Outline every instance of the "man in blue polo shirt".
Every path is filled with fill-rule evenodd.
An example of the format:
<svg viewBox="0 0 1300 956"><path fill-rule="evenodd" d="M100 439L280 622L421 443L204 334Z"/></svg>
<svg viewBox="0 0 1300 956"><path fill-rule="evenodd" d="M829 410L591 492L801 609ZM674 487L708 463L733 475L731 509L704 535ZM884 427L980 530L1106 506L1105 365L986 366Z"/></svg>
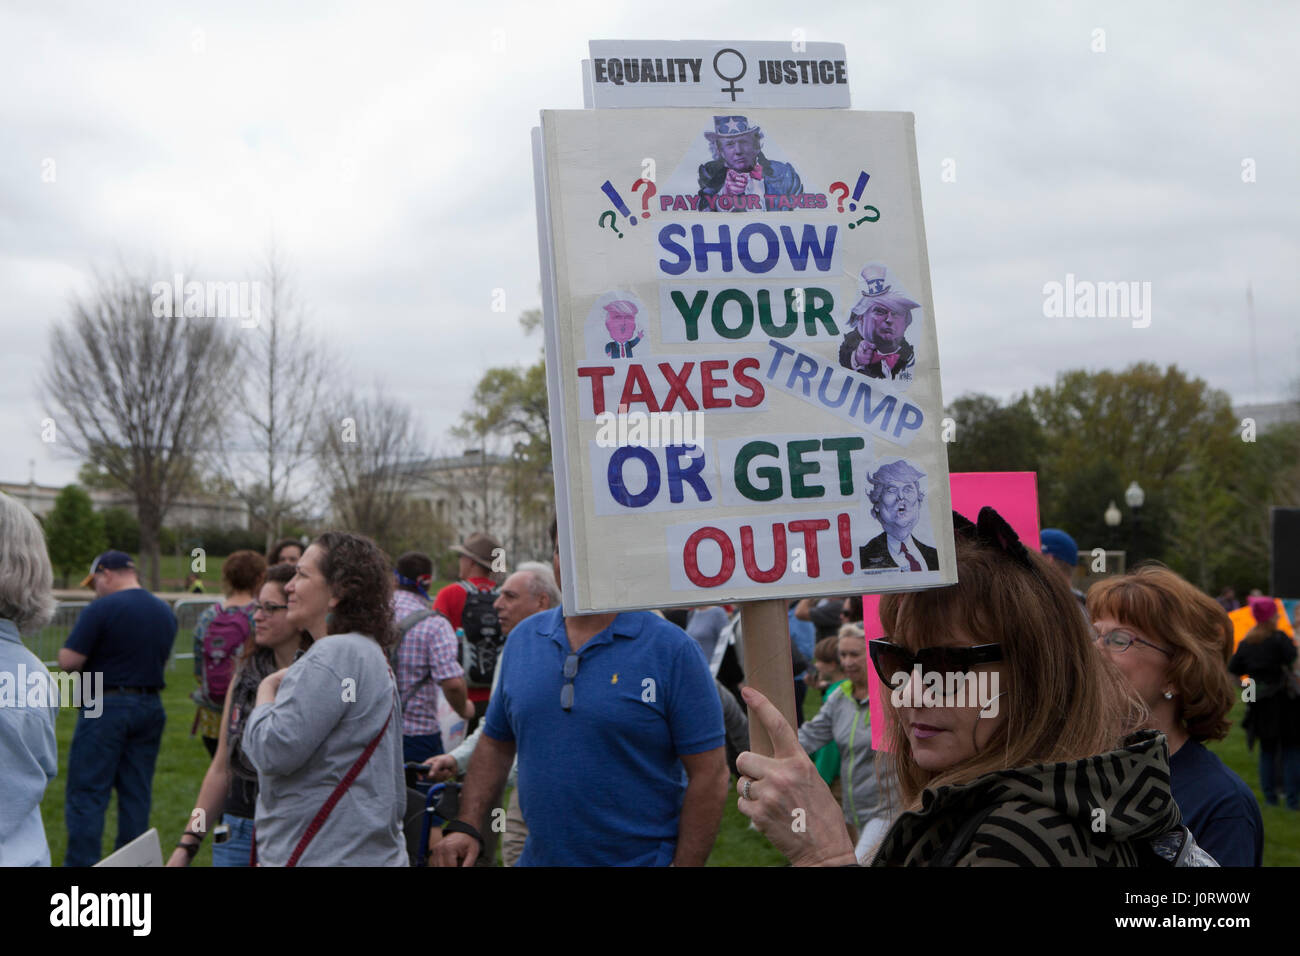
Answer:
<svg viewBox="0 0 1300 956"><path fill-rule="evenodd" d="M64 866L91 866L100 860L104 818L112 788L118 791L118 832L115 847L120 848L148 830L153 775L166 718L159 694L164 685L164 668L176 636L178 623L169 605L141 587L130 555L114 550L98 556L82 586L93 585L98 598L82 611L58 657L61 670L103 674L102 712L96 715L83 708L80 713L68 757L65 814L68 837Z"/></svg>
<svg viewBox="0 0 1300 956"><path fill-rule="evenodd" d="M516 752L522 809L530 830L518 866L613 865L704 865L715 839L728 789L723 719L717 692L700 647L679 628L646 611L566 617L558 607L526 618L510 634L500 664L500 683L490 702L481 739L470 763L457 820L450 823L433 856L438 866L472 865L482 848L481 826L490 807L495 807Z"/></svg>

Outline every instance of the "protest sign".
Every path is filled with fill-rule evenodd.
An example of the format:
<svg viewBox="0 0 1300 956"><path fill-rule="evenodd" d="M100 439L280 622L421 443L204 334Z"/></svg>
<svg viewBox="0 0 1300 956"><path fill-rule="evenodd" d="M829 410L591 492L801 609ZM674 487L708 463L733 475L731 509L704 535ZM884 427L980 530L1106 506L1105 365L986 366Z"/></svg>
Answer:
<svg viewBox="0 0 1300 956"><path fill-rule="evenodd" d="M916 588L954 582L946 452L940 439L941 405L938 358L911 114L813 110L628 109L544 112L534 137L553 443L567 614Z"/></svg>
<svg viewBox="0 0 1300 956"><path fill-rule="evenodd" d="M111 868L116 867L163 867L163 861L159 834L156 828L152 828L118 849L93 866Z"/></svg>

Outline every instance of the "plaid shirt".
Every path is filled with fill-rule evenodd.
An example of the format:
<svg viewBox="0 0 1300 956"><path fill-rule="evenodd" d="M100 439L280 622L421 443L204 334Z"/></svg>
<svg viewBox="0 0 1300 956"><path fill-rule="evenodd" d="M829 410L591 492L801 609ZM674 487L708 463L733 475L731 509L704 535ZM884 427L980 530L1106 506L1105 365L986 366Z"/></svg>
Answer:
<svg viewBox="0 0 1300 956"><path fill-rule="evenodd" d="M407 736L429 735L440 731L437 715L440 681L465 676L459 661L459 642L450 622L444 617L436 613L410 628L403 637L397 652L396 678L403 703L403 734ZM399 623L410 614L427 607L417 594L399 589L394 592L393 604L395 623Z"/></svg>

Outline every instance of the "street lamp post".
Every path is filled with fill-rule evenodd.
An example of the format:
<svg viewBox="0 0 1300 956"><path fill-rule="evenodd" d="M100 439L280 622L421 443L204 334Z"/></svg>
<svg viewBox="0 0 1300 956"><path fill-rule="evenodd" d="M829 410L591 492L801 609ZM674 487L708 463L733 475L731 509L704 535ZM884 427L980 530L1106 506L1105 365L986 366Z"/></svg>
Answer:
<svg viewBox="0 0 1300 956"><path fill-rule="evenodd" d="M1140 512L1145 500L1145 493L1136 480L1133 480L1125 491L1125 499L1133 514L1133 526L1132 535L1134 560L1137 561L1137 547L1139 539L1139 528Z"/></svg>
<svg viewBox="0 0 1300 956"><path fill-rule="evenodd" d="M1122 514L1112 499L1103 515L1106 526L1110 529L1108 535L1109 539L1108 543L1112 549L1115 544L1116 533L1114 529L1118 527L1122 519Z"/></svg>

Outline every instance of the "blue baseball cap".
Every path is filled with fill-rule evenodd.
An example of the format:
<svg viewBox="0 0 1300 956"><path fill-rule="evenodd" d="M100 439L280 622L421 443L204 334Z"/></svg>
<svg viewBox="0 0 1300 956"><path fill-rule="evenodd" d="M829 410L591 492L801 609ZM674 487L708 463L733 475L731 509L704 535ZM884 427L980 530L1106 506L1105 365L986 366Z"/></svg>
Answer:
<svg viewBox="0 0 1300 956"><path fill-rule="evenodd" d="M95 574L99 571L104 570L135 569L135 565L131 557L126 553L115 550L109 550L96 557L87 576L81 583L80 587L89 587Z"/></svg>
<svg viewBox="0 0 1300 956"><path fill-rule="evenodd" d="M1042 529L1040 536L1042 553L1056 558L1072 566L1076 566L1078 561L1078 548L1074 539L1064 531L1052 528Z"/></svg>

